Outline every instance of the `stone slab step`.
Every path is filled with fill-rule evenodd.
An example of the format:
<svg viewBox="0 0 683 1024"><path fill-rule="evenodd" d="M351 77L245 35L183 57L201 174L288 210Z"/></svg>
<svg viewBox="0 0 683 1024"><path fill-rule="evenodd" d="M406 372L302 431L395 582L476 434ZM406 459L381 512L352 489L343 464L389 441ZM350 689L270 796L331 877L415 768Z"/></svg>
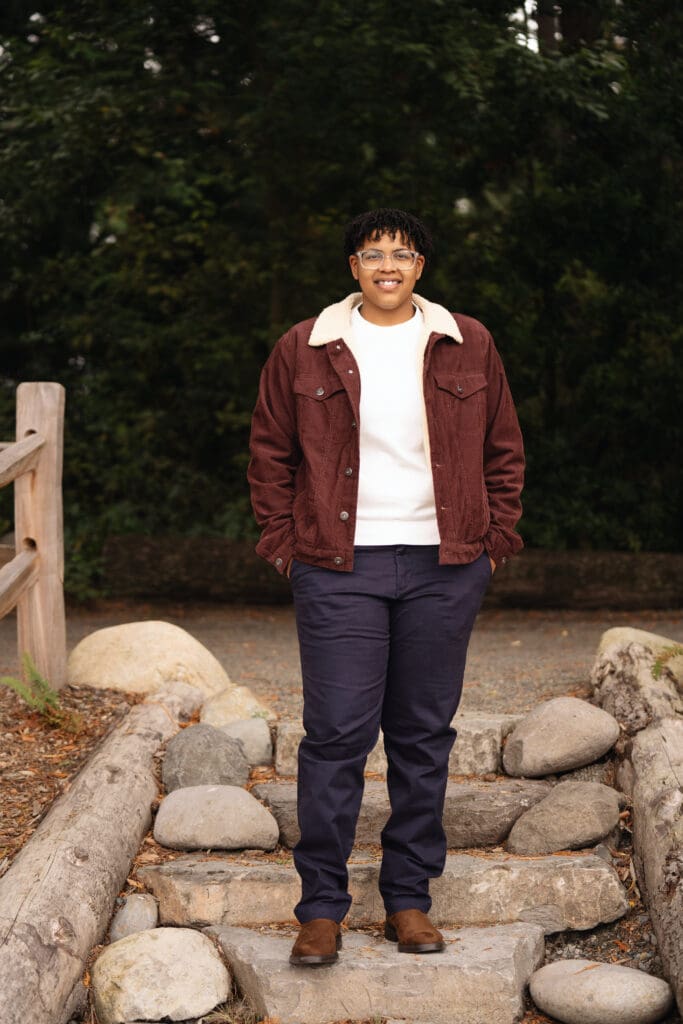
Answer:
<svg viewBox="0 0 683 1024"><path fill-rule="evenodd" d="M506 855L477 856L466 854L448 855L442 877L431 882L432 920L440 927L501 924L521 921L539 925L546 934L567 929L588 929L617 919L627 912L629 904L622 885L613 867L596 854L586 854L524 858ZM160 865L141 868L137 876L158 900L161 925L200 927L210 925L258 925L293 922L293 909L300 896L300 882L292 863L254 862L194 854ZM383 921L385 914L378 888L379 862L349 863L349 884L353 901L346 923L355 928Z"/></svg>
<svg viewBox="0 0 683 1024"><path fill-rule="evenodd" d="M501 749L503 740L524 716L512 714L486 714L482 712L459 712L451 723L458 733L450 756L449 775L482 775L501 772L502 767ZM275 767L279 776L297 776L297 753L299 744L304 734L303 724L299 721L279 721L277 728ZM381 733L378 742L368 758L366 771L385 776L387 768Z"/></svg>
<svg viewBox="0 0 683 1024"><path fill-rule="evenodd" d="M287 960L295 932L284 934L221 926L207 929L205 933L217 939L235 975L239 988L260 1015L287 1024L323 1024L330 1021L386 1017L409 1018L436 1024L514 1024L523 1014L523 991L530 976L544 958L543 930L535 924L511 924L490 928L470 928L446 932L447 948L442 954L422 955L399 954L395 944L360 933L345 931L338 963L314 969L290 966Z"/></svg>
<svg viewBox="0 0 683 1024"><path fill-rule="evenodd" d="M449 780L445 800L443 822L449 848L472 848L499 844L506 838L518 817L548 794L553 784L543 780L524 780L502 779L494 782ZM278 822L282 844L292 849L300 837L296 811L297 787L295 782L269 782L256 785L251 792L266 804ZM356 845L378 844L390 811L386 782L367 779L356 832Z"/></svg>

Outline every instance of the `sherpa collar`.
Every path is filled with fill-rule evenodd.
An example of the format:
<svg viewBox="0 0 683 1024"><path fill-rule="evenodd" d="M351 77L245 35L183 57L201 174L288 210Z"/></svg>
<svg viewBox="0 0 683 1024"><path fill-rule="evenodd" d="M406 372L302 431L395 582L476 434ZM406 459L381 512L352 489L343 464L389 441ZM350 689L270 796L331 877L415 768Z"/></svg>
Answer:
<svg viewBox="0 0 683 1024"><path fill-rule="evenodd" d="M362 302L362 292L357 292L349 295L343 300L323 309L316 320L308 342L310 346L321 346L340 338L348 342L351 332L351 314L354 308ZM424 327L427 337L433 332L442 334L459 343L463 341L458 325L450 312L440 305L413 294L412 298L415 304L422 312L424 319Z"/></svg>

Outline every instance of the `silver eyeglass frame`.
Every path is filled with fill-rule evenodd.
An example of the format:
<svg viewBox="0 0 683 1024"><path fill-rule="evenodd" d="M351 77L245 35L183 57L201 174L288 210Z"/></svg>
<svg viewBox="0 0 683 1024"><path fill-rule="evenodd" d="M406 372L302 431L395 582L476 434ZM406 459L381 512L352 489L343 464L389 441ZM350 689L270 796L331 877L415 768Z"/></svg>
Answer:
<svg viewBox="0 0 683 1024"><path fill-rule="evenodd" d="M382 266L387 259L400 269L408 270L413 269L420 254L415 251L402 248L394 251L390 254L387 254L378 249L369 249L355 252L355 256L359 259L360 264L363 269L376 269ZM380 253L383 259L375 265L368 266L364 261L364 256L369 253ZM397 253L410 253L412 260L410 266L400 264L396 259Z"/></svg>

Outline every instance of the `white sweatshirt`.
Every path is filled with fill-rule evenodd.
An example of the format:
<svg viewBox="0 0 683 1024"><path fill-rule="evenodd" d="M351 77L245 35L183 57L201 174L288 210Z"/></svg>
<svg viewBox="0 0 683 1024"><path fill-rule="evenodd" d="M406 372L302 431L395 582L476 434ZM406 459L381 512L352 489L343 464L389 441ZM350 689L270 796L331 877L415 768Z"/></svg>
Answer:
<svg viewBox="0 0 683 1024"><path fill-rule="evenodd" d="M411 320L395 326L377 326L363 319L359 306L352 312L352 340L350 345L360 371L360 460L357 517L354 541L355 545L376 545L397 544L434 545L440 542L436 514L432 476L424 448L422 381L423 347L422 337L423 314L417 308Z"/></svg>

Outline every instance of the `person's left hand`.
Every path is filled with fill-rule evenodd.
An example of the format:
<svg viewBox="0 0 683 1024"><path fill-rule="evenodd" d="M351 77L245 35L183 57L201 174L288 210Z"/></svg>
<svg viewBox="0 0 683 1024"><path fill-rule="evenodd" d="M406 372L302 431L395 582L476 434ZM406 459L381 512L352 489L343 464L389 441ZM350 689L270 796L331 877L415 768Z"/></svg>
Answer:
<svg viewBox="0 0 683 1024"><path fill-rule="evenodd" d="M496 563L490 555L489 558L491 566L491 571L492 575L493 575L496 569Z"/></svg>

